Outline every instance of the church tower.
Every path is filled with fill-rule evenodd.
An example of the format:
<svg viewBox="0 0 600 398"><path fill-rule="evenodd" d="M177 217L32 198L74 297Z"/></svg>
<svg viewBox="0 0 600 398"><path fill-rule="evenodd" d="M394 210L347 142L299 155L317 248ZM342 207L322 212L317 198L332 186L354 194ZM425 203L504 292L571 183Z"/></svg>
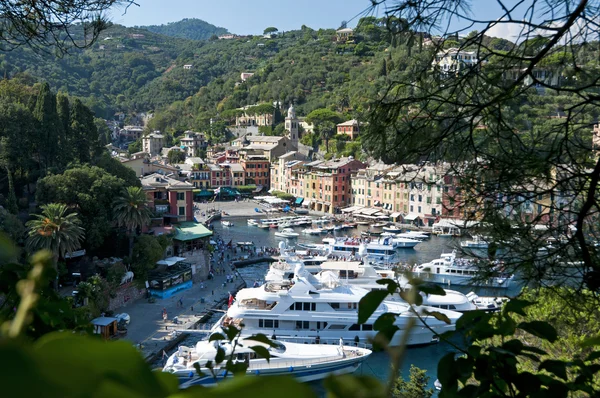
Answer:
<svg viewBox="0 0 600 398"><path fill-rule="evenodd" d="M287 116L285 119L285 130L288 132L290 140L293 146L297 149L299 140L299 122L296 117L296 113L292 103L287 112Z"/></svg>

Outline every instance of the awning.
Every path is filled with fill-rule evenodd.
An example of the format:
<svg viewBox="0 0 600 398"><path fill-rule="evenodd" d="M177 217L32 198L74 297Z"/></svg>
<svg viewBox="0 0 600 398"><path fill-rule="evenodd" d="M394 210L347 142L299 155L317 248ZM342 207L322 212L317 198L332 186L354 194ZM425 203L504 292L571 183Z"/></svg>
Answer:
<svg viewBox="0 0 600 398"><path fill-rule="evenodd" d="M404 220L411 221L413 221L419 218L419 215L415 213L410 213L404 217Z"/></svg>
<svg viewBox="0 0 600 398"><path fill-rule="evenodd" d="M185 259L187 258L179 257L170 257L163 260L158 261L156 264L159 265L167 265L168 267L172 266L181 261L187 260Z"/></svg>
<svg viewBox="0 0 600 398"><path fill-rule="evenodd" d="M298 198L296 198L295 203L295 204L299 205L302 204L303 200L304 202L304 198L300 197Z"/></svg>
<svg viewBox="0 0 600 398"><path fill-rule="evenodd" d="M348 213L353 212L362 208L361 206L350 206L352 207L348 207L341 210L342 213Z"/></svg>
<svg viewBox="0 0 600 398"><path fill-rule="evenodd" d="M205 197L211 197L215 194L213 192L206 190L201 190L198 192L194 192L194 196Z"/></svg>
<svg viewBox="0 0 600 398"><path fill-rule="evenodd" d="M390 217L391 218L395 218L393 219L400 217L401 215L401 213L397 212L395 212L391 214Z"/></svg>
<svg viewBox="0 0 600 398"><path fill-rule="evenodd" d="M258 193L262 191L263 190L263 186L259 185L253 190L253 193Z"/></svg>
<svg viewBox="0 0 600 398"><path fill-rule="evenodd" d="M309 206L311 204L311 200L306 200L305 202L304 200L303 206Z"/></svg>
<svg viewBox="0 0 600 398"><path fill-rule="evenodd" d="M203 225L203 224L191 222L183 222L176 226L176 234L174 239L180 241L188 241L206 237L214 234Z"/></svg>

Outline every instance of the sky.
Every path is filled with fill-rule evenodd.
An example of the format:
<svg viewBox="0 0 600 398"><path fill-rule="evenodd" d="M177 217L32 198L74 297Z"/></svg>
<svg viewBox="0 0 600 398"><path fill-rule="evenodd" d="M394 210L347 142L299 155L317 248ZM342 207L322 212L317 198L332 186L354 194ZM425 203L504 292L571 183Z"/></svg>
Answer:
<svg viewBox="0 0 600 398"><path fill-rule="evenodd" d="M339 28L341 21L349 21L348 26L354 27L361 16L369 15L364 11L372 4L369 0L217 0L135 0L140 6L131 5L123 16L124 9L113 9L110 16L113 22L127 26L156 25L179 21L184 18L198 18L217 26L223 27L236 34L261 34L266 27L273 26L282 31L299 29L303 24L313 29L326 28ZM496 0L471 0L472 14L482 19L494 19L500 13ZM507 38L514 33L514 29L499 26L494 32L499 37ZM380 7L379 14L383 15L384 10ZM514 0L507 0L508 4Z"/></svg>

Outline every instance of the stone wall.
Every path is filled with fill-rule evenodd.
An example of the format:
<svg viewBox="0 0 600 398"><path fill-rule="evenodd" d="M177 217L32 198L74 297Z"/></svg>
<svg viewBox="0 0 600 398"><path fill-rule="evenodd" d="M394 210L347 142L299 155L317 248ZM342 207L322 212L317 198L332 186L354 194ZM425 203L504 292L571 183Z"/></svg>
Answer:
<svg viewBox="0 0 600 398"><path fill-rule="evenodd" d="M133 283L129 283L122 286L117 290L116 297L111 299L109 305L109 310L114 311L141 298L144 298L146 295L146 288L138 289Z"/></svg>

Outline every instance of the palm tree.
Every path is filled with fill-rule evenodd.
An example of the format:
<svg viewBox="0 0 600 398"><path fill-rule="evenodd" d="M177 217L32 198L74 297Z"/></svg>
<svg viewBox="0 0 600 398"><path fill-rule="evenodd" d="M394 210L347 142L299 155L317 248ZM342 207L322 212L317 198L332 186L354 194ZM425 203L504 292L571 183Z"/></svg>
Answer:
<svg viewBox="0 0 600 398"><path fill-rule="evenodd" d="M28 251L32 252L41 249L47 249L53 253L53 264L55 271L57 269L58 258L79 249L85 234L84 230L81 226L81 221L76 213L71 213L67 214L68 209L67 205L59 203L52 203L41 206L42 213L33 215L34 219L27 222L26 226L28 229L28 237L26 244ZM54 281L54 288L57 289L58 285L57 278Z"/></svg>
<svg viewBox="0 0 600 398"><path fill-rule="evenodd" d="M147 198L145 193L141 187L128 187L123 191L122 195L115 200L113 210L115 219L119 226L123 226L127 228L129 236L129 257L131 258L133 251L133 243L135 234L137 229L149 224L150 220L151 212L147 205Z"/></svg>

